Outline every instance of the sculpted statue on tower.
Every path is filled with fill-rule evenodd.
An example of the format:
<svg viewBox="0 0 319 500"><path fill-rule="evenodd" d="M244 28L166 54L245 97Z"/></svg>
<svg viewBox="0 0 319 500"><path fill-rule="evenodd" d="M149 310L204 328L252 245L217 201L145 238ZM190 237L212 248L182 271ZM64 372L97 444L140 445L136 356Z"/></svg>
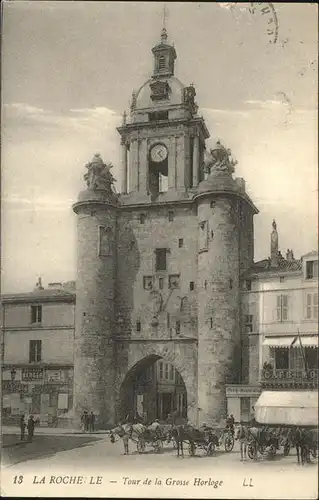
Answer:
<svg viewBox="0 0 319 500"><path fill-rule="evenodd" d="M235 166L237 163L237 161L231 158L231 150L224 147L219 140L218 140L214 149L211 149L208 158L206 162L206 169L207 173L220 172L222 173L233 174L235 170Z"/></svg>
<svg viewBox="0 0 319 500"><path fill-rule="evenodd" d="M114 166L110 163L104 163L100 155L101 154L95 154L91 162L90 162L84 166L89 170L84 176L84 180L86 181L88 189L94 190L102 190L107 192L114 195L115 191L114 186L115 180L110 170Z"/></svg>

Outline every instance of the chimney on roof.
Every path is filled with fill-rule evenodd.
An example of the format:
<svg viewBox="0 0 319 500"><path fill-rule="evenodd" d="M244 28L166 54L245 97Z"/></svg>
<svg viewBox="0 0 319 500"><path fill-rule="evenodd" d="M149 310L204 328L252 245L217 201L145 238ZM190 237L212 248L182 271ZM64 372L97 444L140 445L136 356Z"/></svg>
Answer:
<svg viewBox="0 0 319 500"><path fill-rule="evenodd" d="M35 287L36 290L42 290L45 288L42 285L42 279L43 278L39 277Z"/></svg>
<svg viewBox="0 0 319 500"><path fill-rule="evenodd" d="M294 259L294 257L293 250L287 249L286 256L286 260L289 261L293 261Z"/></svg>
<svg viewBox="0 0 319 500"><path fill-rule="evenodd" d="M270 255L271 263L271 267L278 267L278 254L279 256L278 247L278 237L277 226L275 220L273 220L272 227L273 229L271 235L271 250Z"/></svg>

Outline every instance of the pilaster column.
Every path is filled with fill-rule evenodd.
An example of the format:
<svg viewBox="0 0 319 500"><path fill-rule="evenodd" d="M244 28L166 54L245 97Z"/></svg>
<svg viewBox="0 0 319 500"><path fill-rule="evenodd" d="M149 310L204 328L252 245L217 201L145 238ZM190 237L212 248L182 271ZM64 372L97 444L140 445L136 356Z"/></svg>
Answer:
<svg viewBox="0 0 319 500"><path fill-rule="evenodd" d="M122 187L121 191L123 194L127 194L127 190L128 186L127 182L128 180L128 174L127 155L127 147L125 141L121 142L121 164L123 177L122 180Z"/></svg>
<svg viewBox="0 0 319 500"><path fill-rule="evenodd" d="M192 151L193 157L193 187L197 187L199 180L198 176L199 174L199 137L195 135L193 142L193 153Z"/></svg>

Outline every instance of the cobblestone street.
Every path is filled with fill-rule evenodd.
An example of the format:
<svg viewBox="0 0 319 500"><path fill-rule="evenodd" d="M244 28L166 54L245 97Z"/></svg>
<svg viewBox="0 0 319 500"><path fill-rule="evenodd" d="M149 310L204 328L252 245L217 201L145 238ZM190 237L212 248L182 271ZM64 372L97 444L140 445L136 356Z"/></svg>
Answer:
<svg viewBox="0 0 319 500"><path fill-rule="evenodd" d="M99 496L103 487L103 495L142 496L157 496L170 497L185 488L183 496L208 497L229 497L235 494L240 498L248 498L253 495L266 498L277 493L281 498L316 498L317 484L317 467L316 463L302 467L297 465L294 451L287 458L280 454L273 460L241 461L237 442L231 454L220 450L212 457L206 457L202 451L198 449L196 457L189 457L186 445L183 458L176 458L176 450L166 444L161 453L157 454L149 447L144 454L137 454L134 443L130 443L130 455L124 457L122 441L111 444L109 436L38 436L29 447L29 454L15 452L15 463L3 469L3 492L6 492L6 485L13 489L18 486L13 483L16 477L22 476L24 484L28 484L30 494L44 494L48 491L57 496L62 487L64 496L75 495L74 487L81 487L73 484L75 480L84 481L80 491L81 497L85 494ZM8 453L5 447L4 462ZM44 476L45 482L39 483ZM52 488L47 491L42 488Z"/></svg>

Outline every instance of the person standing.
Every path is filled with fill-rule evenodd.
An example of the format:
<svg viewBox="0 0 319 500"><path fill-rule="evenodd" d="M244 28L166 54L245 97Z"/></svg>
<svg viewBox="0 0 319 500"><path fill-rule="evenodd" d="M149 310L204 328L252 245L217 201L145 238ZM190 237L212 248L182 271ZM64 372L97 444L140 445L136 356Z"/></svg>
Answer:
<svg viewBox="0 0 319 500"><path fill-rule="evenodd" d="M31 416L30 414L27 425L28 433L28 442L32 442L32 441L34 434L35 422L32 414Z"/></svg>
<svg viewBox="0 0 319 500"><path fill-rule="evenodd" d="M20 420L20 425L21 437L21 441L23 441L25 437L25 428L26 430L25 416L23 415L21 415Z"/></svg>
<svg viewBox="0 0 319 500"><path fill-rule="evenodd" d="M240 423L238 427L236 438L237 439L239 440L240 446L241 461L246 461L247 455L247 448L248 432L247 428L241 420Z"/></svg>
<svg viewBox="0 0 319 500"><path fill-rule="evenodd" d="M94 432L95 428L95 416L92 410L91 413L89 417L89 424L90 432Z"/></svg>

